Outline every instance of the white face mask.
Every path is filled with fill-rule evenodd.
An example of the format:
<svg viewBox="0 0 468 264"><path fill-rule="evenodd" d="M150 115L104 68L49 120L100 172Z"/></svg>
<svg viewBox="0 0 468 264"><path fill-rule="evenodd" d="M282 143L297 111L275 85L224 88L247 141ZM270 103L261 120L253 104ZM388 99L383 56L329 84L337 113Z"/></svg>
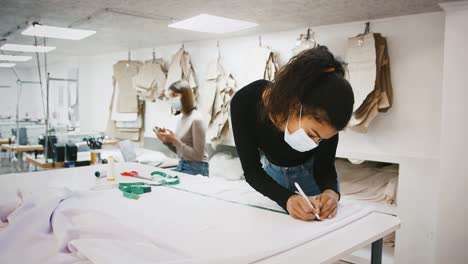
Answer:
<svg viewBox="0 0 468 264"><path fill-rule="evenodd" d="M284 139L292 148L300 152L304 152L309 151L317 147L319 145L307 135L303 128L301 128L302 108L302 104L300 109L299 124L299 129L293 133L291 135L288 130L288 125L289 117L286 125Z"/></svg>
<svg viewBox="0 0 468 264"><path fill-rule="evenodd" d="M168 101L168 102L175 111L178 112L182 110L182 107L181 102L179 97L173 97L175 98L170 98Z"/></svg>

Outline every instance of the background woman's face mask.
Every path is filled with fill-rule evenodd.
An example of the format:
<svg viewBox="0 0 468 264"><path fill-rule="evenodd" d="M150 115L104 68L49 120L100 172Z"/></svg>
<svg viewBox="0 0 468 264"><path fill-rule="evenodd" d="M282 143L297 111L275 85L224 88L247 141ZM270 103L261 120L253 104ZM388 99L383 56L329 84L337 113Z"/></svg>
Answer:
<svg viewBox="0 0 468 264"><path fill-rule="evenodd" d="M301 126L302 112L302 104L300 108L299 123L299 129L293 133L289 133L288 129L289 117L286 126L285 130L284 139L292 148L300 152L304 152L309 151L317 147L318 145L314 140L309 137L305 131Z"/></svg>
<svg viewBox="0 0 468 264"><path fill-rule="evenodd" d="M181 104L180 97L173 97L168 100L168 102L175 111L178 112L182 110L182 106Z"/></svg>

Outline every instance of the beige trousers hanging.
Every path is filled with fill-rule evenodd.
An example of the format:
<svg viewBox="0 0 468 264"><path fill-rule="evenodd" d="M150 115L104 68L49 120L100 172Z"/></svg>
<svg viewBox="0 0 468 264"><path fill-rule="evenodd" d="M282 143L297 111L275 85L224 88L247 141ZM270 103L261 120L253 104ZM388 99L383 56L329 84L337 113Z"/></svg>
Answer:
<svg viewBox="0 0 468 264"><path fill-rule="evenodd" d="M387 43L385 38L378 33L375 33L351 38L348 43L348 51L347 55L349 75L349 79L355 95L354 112L348 127L357 132L364 133L368 131L370 124L380 112L385 112L392 106L393 100L393 94L390 76L390 66Z"/></svg>

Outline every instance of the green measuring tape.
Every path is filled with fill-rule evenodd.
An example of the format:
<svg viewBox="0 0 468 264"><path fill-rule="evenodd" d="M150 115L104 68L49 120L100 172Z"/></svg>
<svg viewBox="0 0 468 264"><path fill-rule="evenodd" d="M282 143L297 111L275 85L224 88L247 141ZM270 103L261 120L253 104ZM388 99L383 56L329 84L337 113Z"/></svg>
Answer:
<svg viewBox="0 0 468 264"><path fill-rule="evenodd" d="M174 176L167 174L163 172L157 171L155 171L151 173L151 176L158 176L164 178L166 178L161 180L158 182L162 184L160 185L176 185L180 183L180 180L178 176Z"/></svg>
<svg viewBox="0 0 468 264"><path fill-rule="evenodd" d="M155 184L151 183L140 182L124 183L119 183L119 188L122 192L124 197L137 200L141 197L139 195L146 193L151 192L151 186L175 185L180 183L180 180L178 176L169 175L163 172L157 171L151 172L151 176L158 176L164 178Z"/></svg>

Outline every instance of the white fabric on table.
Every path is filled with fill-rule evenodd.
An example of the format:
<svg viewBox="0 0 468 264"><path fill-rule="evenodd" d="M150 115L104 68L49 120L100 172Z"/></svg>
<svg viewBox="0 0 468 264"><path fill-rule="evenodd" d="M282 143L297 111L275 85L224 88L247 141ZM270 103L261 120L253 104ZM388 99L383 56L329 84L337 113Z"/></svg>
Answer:
<svg viewBox="0 0 468 264"><path fill-rule="evenodd" d="M125 252L134 252L133 263L142 263L154 257L162 258L158 263L168 263L169 259L178 263L226 263L226 255L232 263L250 263L283 252L326 234L367 215L369 210L360 206L341 203L337 217L323 222L303 222L292 218L288 215L223 201L192 193L165 187L154 187L151 193L143 194L139 200L125 199L118 189L95 191L83 191L66 196L64 200L55 198L51 200L50 206L40 207L45 209L27 217L28 221L17 224L14 230L22 230L21 236L2 236L13 224L0 233L0 242L8 238L9 246L5 260L11 260L10 257L22 257L34 252L32 248L16 242L28 243L23 238L27 238L47 228L53 232L47 236L55 238L41 241L42 254L55 257L60 256L87 259L97 263L129 263L120 261L131 256ZM91 173L96 168L80 168L55 171L49 173L34 173L36 184L34 188L41 188L38 197L45 197L51 193L41 186L48 185L90 186L95 179ZM223 181L218 181L200 176L193 176L179 173L182 183L175 187L193 190L223 193ZM137 170L142 175L150 173L154 168L136 164L116 164L116 171ZM246 188L243 193L237 193L239 197L253 192L244 181L230 181L240 188ZM155 254L139 256L138 245L154 250ZM96 252L97 245L107 245L108 251ZM119 181L130 181L141 180L117 176ZM52 222L53 229L48 228L51 211L54 215ZM27 263L42 263L33 259ZM44 200L35 198L36 204ZM61 261L45 261L49 263L58 263ZM9 175L10 179L20 175ZM48 182L42 182L49 176ZM64 248L70 251L64 253Z"/></svg>

